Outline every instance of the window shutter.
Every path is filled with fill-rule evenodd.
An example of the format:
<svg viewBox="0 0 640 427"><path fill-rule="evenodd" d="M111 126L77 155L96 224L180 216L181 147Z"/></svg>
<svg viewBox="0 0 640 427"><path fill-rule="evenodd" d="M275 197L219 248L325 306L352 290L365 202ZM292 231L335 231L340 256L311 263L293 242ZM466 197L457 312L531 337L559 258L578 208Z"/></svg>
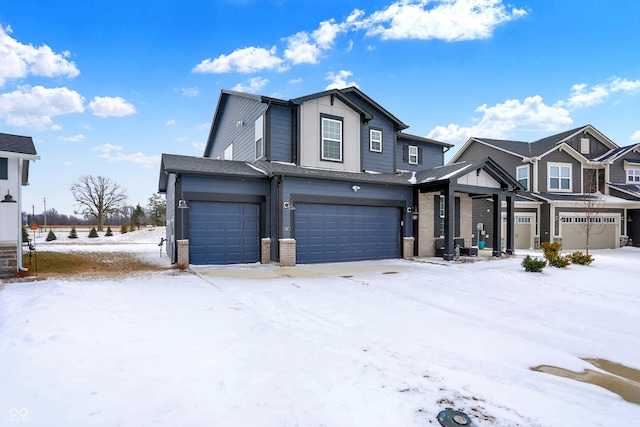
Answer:
<svg viewBox="0 0 640 427"><path fill-rule="evenodd" d="M455 197L455 236L457 237L461 236L461 228L460 224L461 212L461 201L460 197Z"/></svg>
<svg viewBox="0 0 640 427"><path fill-rule="evenodd" d="M434 213L434 237L438 238L439 236L440 238L441 223L440 212L440 195L434 195L433 209Z"/></svg>
<svg viewBox="0 0 640 427"><path fill-rule="evenodd" d="M403 161L404 163L408 163L409 161L409 148L407 145L403 145Z"/></svg>
<svg viewBox="0 0 640 427"><path fill-rule="evenodd" d="M419 165L423 164L423 149L420 147L418 147L418 163Z"/></svg>

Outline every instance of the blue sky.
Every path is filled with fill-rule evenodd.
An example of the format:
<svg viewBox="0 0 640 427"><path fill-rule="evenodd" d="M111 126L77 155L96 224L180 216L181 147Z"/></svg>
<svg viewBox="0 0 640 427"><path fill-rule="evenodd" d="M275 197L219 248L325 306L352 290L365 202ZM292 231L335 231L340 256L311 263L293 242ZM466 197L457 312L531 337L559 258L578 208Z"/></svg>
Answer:
<svg viewBox="0 0 640 427"><path fill-rule="evenodd" d="M640 2L588 0L421 0L388 1L370 0L288 0L128 1L24 0L0 3L0 132L32 136L41 159L31 166L29 187L23 188L23 210L41 212L46 198L47 208L71 215L75 208L69 188L81 175L105 175L127 189L130 205L144 205L157 188L161 152L201 156L220 90L232 89L289 99L336 87L355 85L409 126L407 132L456 144L448 158L472 135L528 141L590 123L622 147L640 140Z"/></svg>

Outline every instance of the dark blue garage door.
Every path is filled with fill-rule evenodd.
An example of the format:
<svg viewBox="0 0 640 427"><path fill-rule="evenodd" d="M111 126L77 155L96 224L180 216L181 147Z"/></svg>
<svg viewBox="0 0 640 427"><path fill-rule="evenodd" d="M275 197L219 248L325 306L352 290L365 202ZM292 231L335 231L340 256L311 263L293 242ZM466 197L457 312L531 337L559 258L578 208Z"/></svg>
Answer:
<svg viewBox="0 0 640 427"><path fill-rule="evenodd" d="M259 261L259 205L255 203L212 202L192 201L190 205L189 255L191 264L201 265L216 264L254 263Z"/></svg>
<svg viewBox="0 0 640 427"><path fill-rule="evenodd" d="M316 204L296 203L295 220L296 255L298 263L315 263L397 258L401 256L401 246L400 208L387 207Z"/></svg>

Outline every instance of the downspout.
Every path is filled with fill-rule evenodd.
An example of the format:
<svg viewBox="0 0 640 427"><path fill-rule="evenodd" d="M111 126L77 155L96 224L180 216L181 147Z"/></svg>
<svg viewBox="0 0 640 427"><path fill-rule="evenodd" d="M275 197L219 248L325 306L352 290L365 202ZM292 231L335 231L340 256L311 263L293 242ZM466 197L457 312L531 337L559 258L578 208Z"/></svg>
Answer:
<svg viewBox="0 0 640 427"><path fill-rule="evenodd" d="M23 266L23 254L22 249L23 245L22 238L22 225L21 221L22 211L21 213L22 205L22 183L23 165L24 161L22 157L20 157L18 167L18 195L17 200L19 201L18 208L17 222L18 238L17 240L18 244L16 250L17 262L17 266L18 270L24 272L29 270Z"/></svg>

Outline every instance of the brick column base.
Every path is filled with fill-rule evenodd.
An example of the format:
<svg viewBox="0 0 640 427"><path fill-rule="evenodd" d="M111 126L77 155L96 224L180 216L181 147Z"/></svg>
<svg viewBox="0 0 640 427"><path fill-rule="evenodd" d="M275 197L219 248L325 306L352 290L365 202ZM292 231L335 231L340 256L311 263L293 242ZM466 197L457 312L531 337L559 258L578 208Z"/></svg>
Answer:
<svg viewBox="0 0 640 427"><path fill-rule="evenodd" d="M403 240L403 258L409 260L409 259L413 259L414 255L414 250L415 238L411 237L404 237Z"/></svg>
<svg viewBox="0 0 640 427"><path fill-rule="evenodd" d="M271 251L271 239L269 238L262 238L261 241L261 264L270 264L271 262L271 257L270 259Z"/></svg>
<svg viewBox="0 0 640 427"><path fill-rule="evenodd" d="M181 269L185 269L189 268L189 240L177 240L177 267Z"/></svg>
<svg viewBox="0 0 640 427"><path fill-rule="evenodd" d="M296 239L279 239L280 255L280 267L296 266Z"/></svg>

